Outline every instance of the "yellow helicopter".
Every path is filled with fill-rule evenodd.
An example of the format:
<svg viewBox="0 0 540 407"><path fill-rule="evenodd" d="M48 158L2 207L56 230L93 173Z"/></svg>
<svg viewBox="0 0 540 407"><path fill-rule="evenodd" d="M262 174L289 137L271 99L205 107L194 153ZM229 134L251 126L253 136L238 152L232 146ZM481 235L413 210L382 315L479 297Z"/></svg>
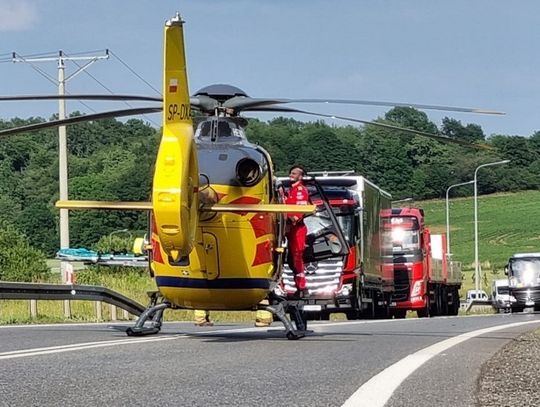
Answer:
<svg viewBox="0 0 540 407"><path fill-rule="evenodd" d="M145 335L159 332L164 310L170 307L213 310L251 310L263 308L271 312L285 324L287 338L292 339L303 337L306 326L299 305L273 295L273 290L280 278L285 256L285 227L284 214L291 212L309 214L324 212L332 219L332 210L324 200L324 194L320 191L322 204L300 206L283 204L277 186L270 155L262 148L247 141L244 131L247 121L238 114L243 111L268 111L310 114L325 117L330 117L405 131L447 142L469 144L437 135L369 121L311 112L282 106L285 102L375 104L368 101L301 99L263 99L249 97L240 89L227 85L213 85L202 89L193 96L189 95L182 19L178 14L164 25L164 61L163 98L101 95L66 95L65 99L128 99L162 102L162 106L156 107L129 109L83 116L0 131L0 135L5 135L108 117L163 111L163 133L155 166L151 202L57 201L57 208L77 209L149 210L151 214L148 246L151 272L155 280L159 293L133 326L127 329L127 335ZM338 244L330 250L333 256L341 252L345 246L338 224L333 217L334 228L329 232L330 240ZM498 113L474 109L405 104L416 107L481 113ZM0 100L56 99L60 96L23 96L19 97L0 97ZM200 111L205 117L194 133L191 109ZM260 305L262 301L269 298L270 305Z"/></svg>

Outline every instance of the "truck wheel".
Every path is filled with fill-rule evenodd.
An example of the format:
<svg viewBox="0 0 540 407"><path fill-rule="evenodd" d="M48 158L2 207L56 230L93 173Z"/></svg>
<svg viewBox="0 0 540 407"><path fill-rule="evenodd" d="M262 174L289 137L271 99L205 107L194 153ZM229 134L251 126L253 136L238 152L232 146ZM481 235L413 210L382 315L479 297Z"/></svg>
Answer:
<svg viewBox="0 0 540 407"><path fill-rule="evenodd" d="M358 310L349 310L345 312L345 313L347 320L358 320L360 316L360 312L359 314Z"/></svg>
<svg viewBox="0 0 540 407"><path fill-rule="evenodd" d="M430 316L430 311L429 296L426 296L425 301L426 304L424 308L422 309L417 310L417 316L420 318L426 318Z"/></svg>
<svg viewBox="0 0 540 407"><path fill-rule="evenodd" d="M442 305L442 291L440 287L436 286L434 289L434 296L435 294L434 302L431 307L430 312L430 316L438 316L442 315L443 306Z"/></svg>
<svg viewBox="0 0 540 407"><path fill-rule="evenodd" d="M452 304L451 315L458 315L460 307L460 302L459 291L456 289L455 288L452 292Z"/></svg>
<svg viewBox="0 0 540 407"><path fill-rule="evenodd" d="M442 287L440 291L441 305L440 314L443 315L450 315L448 301L448 291L446 287Z"/></svg>

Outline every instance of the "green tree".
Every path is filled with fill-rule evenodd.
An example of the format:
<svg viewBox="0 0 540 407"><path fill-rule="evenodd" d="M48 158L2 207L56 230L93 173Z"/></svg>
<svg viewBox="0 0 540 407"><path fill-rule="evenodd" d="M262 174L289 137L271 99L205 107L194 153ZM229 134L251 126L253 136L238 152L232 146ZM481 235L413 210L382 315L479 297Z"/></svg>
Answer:
<svg viewBox="0 0 540 407"><path fill-rule="evenodd" d="M479 125L473 124L468 124L464 127L460 121L451 118L445 117L442 121L442 126L441 133L446 136L450 138L457 139L471 143L485 140L485 136L482 129Z"/></svg>
<svg viewBox="0 0 540 407"><path fill-rule="evenodd" d="M2 225L0 228L0 280L9 281L32 282L37 281L50 273L45 261L45 255L40 251L30 246L26 238L10 225Z"/></svg>

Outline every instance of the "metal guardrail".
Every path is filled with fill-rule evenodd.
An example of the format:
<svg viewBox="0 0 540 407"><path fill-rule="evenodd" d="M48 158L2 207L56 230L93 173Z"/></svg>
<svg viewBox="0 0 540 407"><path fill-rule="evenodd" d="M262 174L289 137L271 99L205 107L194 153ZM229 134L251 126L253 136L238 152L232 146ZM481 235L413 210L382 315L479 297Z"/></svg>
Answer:
<svg viewBox="0 0 540 407"><path fill-rule="evenodd" d="M492 303L490 300L473 300L468 303L465 311L467 315L470 312L473 307L492 308L493 308Z"/></svg>
<svg viewBox="0 0 540 407"><path fill-rule="evenodd" d="M84 285L70 285L29 283L0 282L0 299L23 300L74 300L101 301L118 307L125 310L134 315L139 316L147 308L133 300L105 287Z"/></svg>

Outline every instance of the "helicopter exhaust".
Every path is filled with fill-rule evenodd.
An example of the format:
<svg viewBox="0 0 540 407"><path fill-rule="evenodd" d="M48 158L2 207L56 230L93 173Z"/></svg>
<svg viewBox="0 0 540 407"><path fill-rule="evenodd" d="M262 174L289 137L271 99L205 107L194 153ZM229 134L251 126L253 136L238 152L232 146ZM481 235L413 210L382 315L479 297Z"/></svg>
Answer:
<svg viewBox="0 0 540 407"><path fill-rule="evenodd" d="M254 160L250 158L243 158L237 163L236 168L236 177L240 184L244 186L249 187L255 185L260 181L263 176L263 171L260 165Z"/></svg>

